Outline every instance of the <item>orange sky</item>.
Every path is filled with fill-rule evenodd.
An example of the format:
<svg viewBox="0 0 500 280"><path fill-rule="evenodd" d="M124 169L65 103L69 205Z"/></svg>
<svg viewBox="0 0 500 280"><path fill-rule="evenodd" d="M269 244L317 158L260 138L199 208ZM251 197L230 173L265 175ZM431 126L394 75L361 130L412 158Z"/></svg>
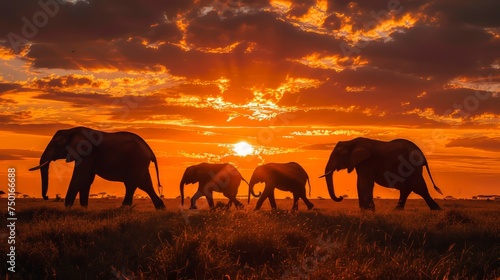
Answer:
<svg viewBox="0 0 500 280"><path fill-rule="evenodd" d="M414 1L288 1L125 1L65 1L47 0L45 7L37 2L8 1L0 12L0 112L1 176L6 178L7 167L17 167L18 191L33 196L41 197L39 172L28 172L28 168L34 166L51 137L57 130L81 125L108 131L128 130L145 138L158 156L162 183L167 197L179 196L178 184L185 167L202 162L232 162L248 180L254 168L261 163L298 161L311 176L312 197L328 197L325 182L317 178L322 172L335 143L361 136L383 140L407 138L419 145L427 157L434 179L445 195L464 197L480 194L499 194L500 171L500 19L495 12L500 10L498 1L447 0L426 2ZM51 165L49 196L65 195L73 166L62 161ZM343 171L335 175L336 193L356 197L356 175ZM124 185L96 179L90 193L106 192L119 196L125 193ZM254 146L254 154L244 157L235 155L232 144L244 140ZM398 198L398 191L376 186L375 196ZM240 196L247 193L247 185L241 185ZM194 193L195 187L189 184L186 195ZM291 194L277 191L277 196L284 197ZM433 189L430 196L441 198Z"/></svg>

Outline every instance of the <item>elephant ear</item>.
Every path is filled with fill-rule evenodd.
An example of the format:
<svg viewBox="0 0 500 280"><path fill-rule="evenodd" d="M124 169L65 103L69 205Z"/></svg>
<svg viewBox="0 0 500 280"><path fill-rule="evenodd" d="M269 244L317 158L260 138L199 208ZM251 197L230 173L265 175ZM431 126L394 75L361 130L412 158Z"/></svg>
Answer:
<svg viewBox="0 0 500 280"><path fill-rule="evenodd" d="M65 148L68 152L66 156L66 162L72 162L76 160L81 160L81 158L88 155L92 152L93 146L89 140L83 135L81 130L75 130L74 132L68 135L68 144Z"/></svg>
<svg viewBox="0 0 500 280"><path fill-rule="evenodd" d="M370 147L365 145L358 145L352 150L349 163L348 169L348 173L351 173L356 166L370 157L372 153Z"/></svg>

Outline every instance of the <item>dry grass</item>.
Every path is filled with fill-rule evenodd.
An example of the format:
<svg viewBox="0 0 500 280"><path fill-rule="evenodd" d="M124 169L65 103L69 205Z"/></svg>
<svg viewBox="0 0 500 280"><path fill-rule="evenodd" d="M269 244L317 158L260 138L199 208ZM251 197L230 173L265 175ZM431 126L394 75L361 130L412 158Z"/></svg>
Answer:
<svg viewBox="0 0 500 280"><path fill-rule="evenodd" d="M297 214L285 210L271 211L267 209L255 212L250 210L211 211L203 210L192 211L180 209L178 200L166 200L167 211L154 211L150 200L134 200L137 205L134 209L117 209L120 200L90 200L88 211L75 207L68 211L59 203L19 199L17 238L17 273L9 275L9 279L126 279L234 279L494 279L500 277L500 203L483 201L437 201L445 210L431 213L421 200L408 201L407 211L392 212L395 202L391 200L376 200L377 213L363 213L358 210L356 199L337 203L326 200L314 200L317 207L312 211L306 211L303 204ZM278 203L279 209L291 209L291 201L285 200ZM7 266L2 262L0 277L4 277Z"/></svg>

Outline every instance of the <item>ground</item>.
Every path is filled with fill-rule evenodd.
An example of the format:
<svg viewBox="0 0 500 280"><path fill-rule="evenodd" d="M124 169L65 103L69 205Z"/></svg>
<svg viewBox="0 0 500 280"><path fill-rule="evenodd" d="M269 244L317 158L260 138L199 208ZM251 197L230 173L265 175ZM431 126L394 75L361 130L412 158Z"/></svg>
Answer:
<svg viewBox="0 0 500 280"><path fill-rule="evenodd" d="M360 212L356 199L347 199L339 203L328 200L312 200L316 207L309 212L303 203L299 204L299 212L290 212L292 200L278 200L278 211L270 211L267 201L261 211L252 211L256 199L243 210L225 210L208 211L203 200L198 201L199 210L187 210L188 204L181 208L179 199L165 199L166 211L156 211L149 199L135 199L133 207L120 209L121 199L91 199L87 210L77 206L65 210L63 203L36 199L16 199L16 273L9 273L9 279L248 279L474 279L494 279L500 277L500 201L436 200L444 210L431 212L422 200L409 200L404 211L393 211L396 200L375 199L376 213ZM0 278L5 278L8 264L2 261ZM8 240L8 231L1 230L1 238ZM0 202L6 210L7 201L4 197ZM2 252L7 252L7 241L3 245ZM6 211L2 209L2 214L6 218Z"/></svg>

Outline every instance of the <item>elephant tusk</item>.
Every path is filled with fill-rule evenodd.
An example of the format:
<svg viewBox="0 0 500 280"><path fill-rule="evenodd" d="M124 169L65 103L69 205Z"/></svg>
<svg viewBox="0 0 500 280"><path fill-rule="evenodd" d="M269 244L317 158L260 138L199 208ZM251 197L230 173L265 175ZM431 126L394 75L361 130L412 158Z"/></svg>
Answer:
<svg viewBox="0 0 500 280"><path fill-rule="evenodd" d="M45 162L40 165L29 169L29 171L33 171L37 170L46 165L50 162L48 161Z"/></svg>
<svg viewBox="0 0 500 280"><path fill-rule="evenodd" d="M332 170L319 177L320 178L322 178L332 173L334 171Z"/></svg>

